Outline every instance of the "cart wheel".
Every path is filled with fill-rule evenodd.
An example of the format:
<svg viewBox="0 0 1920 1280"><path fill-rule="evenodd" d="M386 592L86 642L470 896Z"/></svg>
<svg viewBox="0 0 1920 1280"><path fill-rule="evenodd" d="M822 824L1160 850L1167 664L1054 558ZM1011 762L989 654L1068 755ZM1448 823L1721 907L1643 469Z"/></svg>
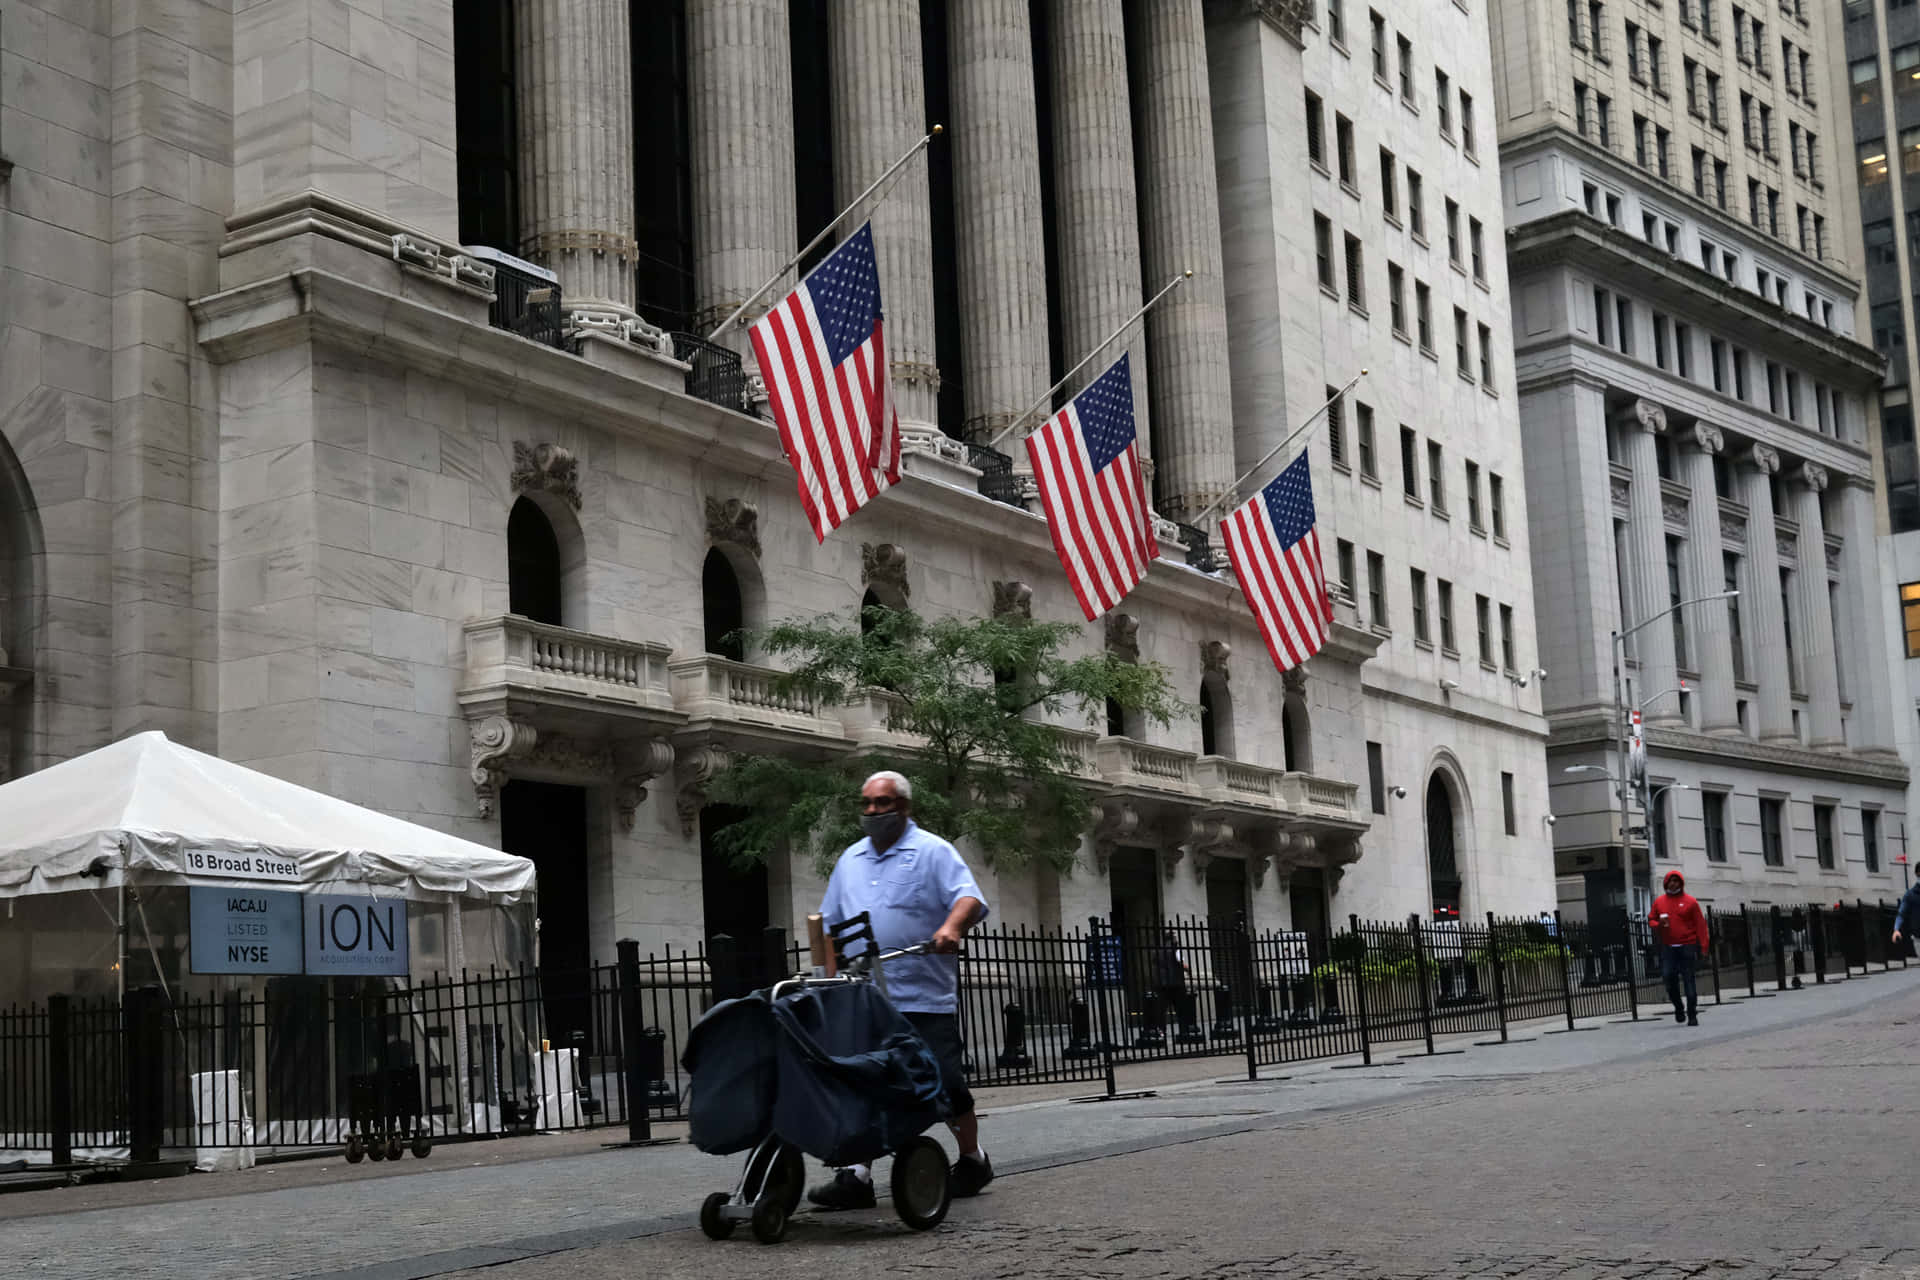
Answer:
<svg viewBox="0 0 1920 1280"><path fill-rule="evenodd" d="M763 1194L776 1200L784 1210L790 1218L800 1205L804 1195L805 1173L804 1159L798 1148L788 1144L783 1144L763 1185Z"/></svg>
<svg viewBox="0 0 1920 1280"><path fill-rule="evenodd" d="M385 1140L381 1135L371 1135L367 1143L367 1154L376 1162L385 1160L387 1156L387 1145Z"/></svg>
<svg viewBox="0 0 1920 1280"><path fill-rule="evenodd" d="M402 1159L405 1153L405 1143L401 1135L395 1134L388 1138L386 1146L387 1158L396 1161Z"/></svg>
<svg viewBox="0 0 1920 1280"><path fill-rule="evenodd" d="M935 1139L922 1135L894 1154L890 1187L895 1208L901 1221L914 1230L928 1230L943 1222L950 1205L950 1170L944 1150Z"/></svg>
<svg viewBox="0 0 1920 1280"><path fill-rule="evenodd" d="M367 1150L359 1135L355 1134L348 1137L345 1152L346 1161L351 1164L360 1164L367 1154Z"/></svg>
<svg viewBox="0 0 1920 1280"><path fill-rule="evenodd" d="M728 1192L714 1192L705 1199L700 1210L699 1220L702 1231L709 1238L716 1241L728 1239L732 1235L736 1222L720 1217L720 1210L731 1198Z"/></svg>
<svg viewBox="0 0 1920 1280"><path fill-rule="evenodd" d="M768 1192L756 1201L750 1224L753 1235L760 1243L769 1245L778 1243L785 1237L788 1223L788 1214L782 1201Z"/></svg>
<svg viewBox="0 0 1920 1280"><path fill-rule="evenodd" d="M419 1159L426 1159L432 1151L432 1143L428 1137L423 1134L415 1137L411 1145L412 1154Z"/></svg>

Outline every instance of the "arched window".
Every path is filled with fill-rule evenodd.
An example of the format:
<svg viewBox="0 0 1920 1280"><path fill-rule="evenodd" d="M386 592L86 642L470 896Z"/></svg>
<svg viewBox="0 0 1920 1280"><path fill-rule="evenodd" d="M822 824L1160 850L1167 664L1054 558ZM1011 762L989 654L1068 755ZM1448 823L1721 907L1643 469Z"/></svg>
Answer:
<svg viewBox="0 0 1920 1280"><path fill-rule="evenodd" d="M1282 716L1282 732L1285 769L1290 772L1311 772L1313 767L1309 717L1303 701L1296 695L1289 695L1283 705Z"/></svg>
<svg viewBox="0 0 1920 1280"><path fill-rule="evenodd" d="M725 553L716 548L709 551L703 569L703 600L704 646L707 653L737 661L745 660L743 639L740 633L746 622L744 600L739 578Z"/></svg>
<svg viewBox="0 0 1920 1280"><path fill-rule="evenodd" d="M559 541L551 523L538 504L523 496L513 505L508 524L509 611L537 622L563 626L563 569Z"/></svg>
<svg viewBox="0 0 1920 1280"><path fill-rule="evenodd" d="M1426 829L1432 903L1435 910L1450 909L1450 914L1457 915L1461 906L1463 885L1457 857L1455 808L1453 794L1444 776L1437 772L1430 777L1426 794Z"/></svg>
<svg viewBox="0 0 1920 1280"><path fill-rule="evenodd" d="M1235 745L1232 700L1231 694L1223 676L1213 671L1203 676L1199 697L1202 755L1231 757L1235 755Z"/></svg>
<svg viewBox="0 0 1920 1280"><path fill-rule="evenodd" d="M1108 736L1126 736L1126 721L1125 712L1117 700L1110 697L1106 699L1106 732Z"/></svg>

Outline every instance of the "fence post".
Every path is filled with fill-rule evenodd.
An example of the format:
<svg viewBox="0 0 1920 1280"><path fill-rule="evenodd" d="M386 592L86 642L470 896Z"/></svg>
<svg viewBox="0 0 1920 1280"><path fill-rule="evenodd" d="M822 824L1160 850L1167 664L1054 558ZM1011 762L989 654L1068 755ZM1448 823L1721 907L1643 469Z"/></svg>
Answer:
<svg viewBox="0 0 1920 1280"><path fill-rule="evenodd" d="M1251 939L1243 913L1236 924L1238 944L1236 956L1237 977L1245 1002L1244 1027L1249 1081L1258 1079L1258 1064L1255 1045L1257 1020L1255 1010L1255 991L1257 984L1254 974L1254 965Z"/></svg>
<svg viewBox="0 0 1920 1280"><path fill-rule="evenodd" d="M649 1083L643 1057L639 979L639 943L631 938L617 941L618 975L629 1142L651 1142Z"/></svg>
<svg viewBox="0 0 1920 1280"><path fill-rule="evenodd" d="M1434 1052L1431 1006L1431 998L1427 983L1427 964L1418 914L1410 914L1409 927L1414 949L1415 975L1420 994L1423 1032L1427 1053L1431 1056Z"/></svg>
<svg viewBox="0 0 1920 1280"><path fill-rule="evenodd" d="M1744 963L1750 998L1757 996L1757 988L1753 957L1753 935L1750 915L1747 905L1743 903L1741 909L1743 939Z"/></svg>
<svg viewBox="0 0 1920 1280"><path fill-rule="evenodd" d="M1708 958L1714 981L1714 1002L1717 1007L1723 1003L1721 991L1721 978L1718 947L1714 943L1720 936L1716 913L1712 907L1707 907L1706 913L1709 935L1707 950Z"/></svg>
<svg viewBox="0 0 1920 1280"><path fill-rule="evenodd" d="M1629 1001L1630 1021L1639 1021L1637 994L1638 983L1634 929L1634 913L1629 901L1623 914L1623 960ZM1626 852L1630 860L1631 854L1630 847Z"/></svg>
<svg viewBox="0 0 1920 1280"><path fill-rule="evenodd" d="M1564 924L1560 911L1556 909L1554 913L1555 926L1554 933L1560 954L1560 962L1559 967L1567 1025L1568 1032L1575 1031L1575 1016L1572 998L1569 970L1570 958L1567 945ZM1589 954L1591 949L1589 937Z"/></svg>
<svg viewBox="0 0 1920 1280"><path fill-rule="evenodd" d="M1816 985L1824 985L1826 981L1825 967L1826 959L1826 942L1824 934L1824 919L1818 904L1809 904L1806 909L1809 923L1808 931L1813 955Z"/></svg>
<svg viewBox="0 0 1920 1280"><path fill-rule="evenodd" d="M1495 1002L1498 1017L1500 1042L1507 1043L1508 1037L1507 1012L1503 968L1497 941L1497 927L1493 912L1489 910L1486 914L1488 930L1488 944L1487 951L1492 972Z"/></svg>
<svg viewBox="0 0 1920 1280"><path fill-rule="evenodd" d="M158 1160L162 1136L165 1069L165 1047L162 1012L163 996L159 987L150 985L128 990L123 1008L123 1045L130 1156L133 1164L152 1163Z"/></svg>
<svg viewBox="0 0 1920 1280"><path fill-rule="evenodd" d="M70 996L56 993L47 999L47 1032L48 1036L47 1075L52 1154L51 1161L55 1167L72 1164L72 1094Z"/></svg>
<svg viewBox="0 0 1920 1280"><path fill-rule="evenodd" d="M1769 912L1770 924L1775 965L1776 992L1783 992L1787 991L1786 964L1782 940L1782 930L1780 910L1777 904L1770 907Z"/></svg>
<svg viewBox="0 0 1920 1280"><path fill-rule="evenodd" d="M1109 1001L1107 997L1106 976L1103 970L1105 947L1101 944L1106 932L1104 922L1097 916L1089 917L1091 954L1090 971L1096 979L1095 993L1099 1014L1099 1040L1098 1047L1104 1070L1107 1097L1116 1096L1117 1090ZM1120 957L1116 969L1116 979L1124 972L1124 958ZM1116 932L1115 937L1118 943L1120 935Z"/></svg>
<svg viewBox="0 0 1920 1280"><path fill-rule="evenodd" d="M1363 1065L1371 1067L1372 1063L1370 1044L1370 1028L1363 968L1366 948L1364 938L1360 930L1357 914L1349 913L1350 935L1355 939L1354 956L1354 968L1355 1000L1360 1029ZM1330 958L1333 945L1329 943Z"/></svg>

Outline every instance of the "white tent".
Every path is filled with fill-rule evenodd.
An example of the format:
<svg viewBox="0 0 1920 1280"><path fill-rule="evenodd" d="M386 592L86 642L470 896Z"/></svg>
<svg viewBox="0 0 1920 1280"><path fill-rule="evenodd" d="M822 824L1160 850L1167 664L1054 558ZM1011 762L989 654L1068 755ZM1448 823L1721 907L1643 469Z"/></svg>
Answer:
<svg viewBox="0 0 1920 1280"><path fill-rule="evenodd" d="M318 891L387 886L414 900L480 899L496 905L517 902L536 887L532 861L376 812L174 743L159 731L140 734L0 786L0 898L118 887L128 873L137 885L225 884ZM258 875L261 858L297 864L297 875ZM221 875L220 866L244 868L241 875Z"/></svg>

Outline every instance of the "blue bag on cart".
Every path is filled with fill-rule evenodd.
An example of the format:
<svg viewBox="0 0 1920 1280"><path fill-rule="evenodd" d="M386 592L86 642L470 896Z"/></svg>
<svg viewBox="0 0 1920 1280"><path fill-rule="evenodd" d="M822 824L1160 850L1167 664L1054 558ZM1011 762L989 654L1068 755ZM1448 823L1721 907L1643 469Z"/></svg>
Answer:
<svg viewBox="0 0 1920 1280"><path fill-rule="evenodd" d="M809 987L771 1001L771 1015L781 1033L777 1038L778 1083L773 1106L773 1131L803 1151L833 1166L870 1162L897 1149L948 1116L948 1106L938 1061L914 1028L871 983Z"/></svg>
<svg viewBox="0 0 1920 1280"><path fill-rule="evenodd" d="M781 1037L764 991L715 1004L692 1028L682 1060L692 1082L689 1110L690 1141L701 1151L711 1154L728 1154L752 1148L771 1132L778 1075L776 1043Z"/></svg>

